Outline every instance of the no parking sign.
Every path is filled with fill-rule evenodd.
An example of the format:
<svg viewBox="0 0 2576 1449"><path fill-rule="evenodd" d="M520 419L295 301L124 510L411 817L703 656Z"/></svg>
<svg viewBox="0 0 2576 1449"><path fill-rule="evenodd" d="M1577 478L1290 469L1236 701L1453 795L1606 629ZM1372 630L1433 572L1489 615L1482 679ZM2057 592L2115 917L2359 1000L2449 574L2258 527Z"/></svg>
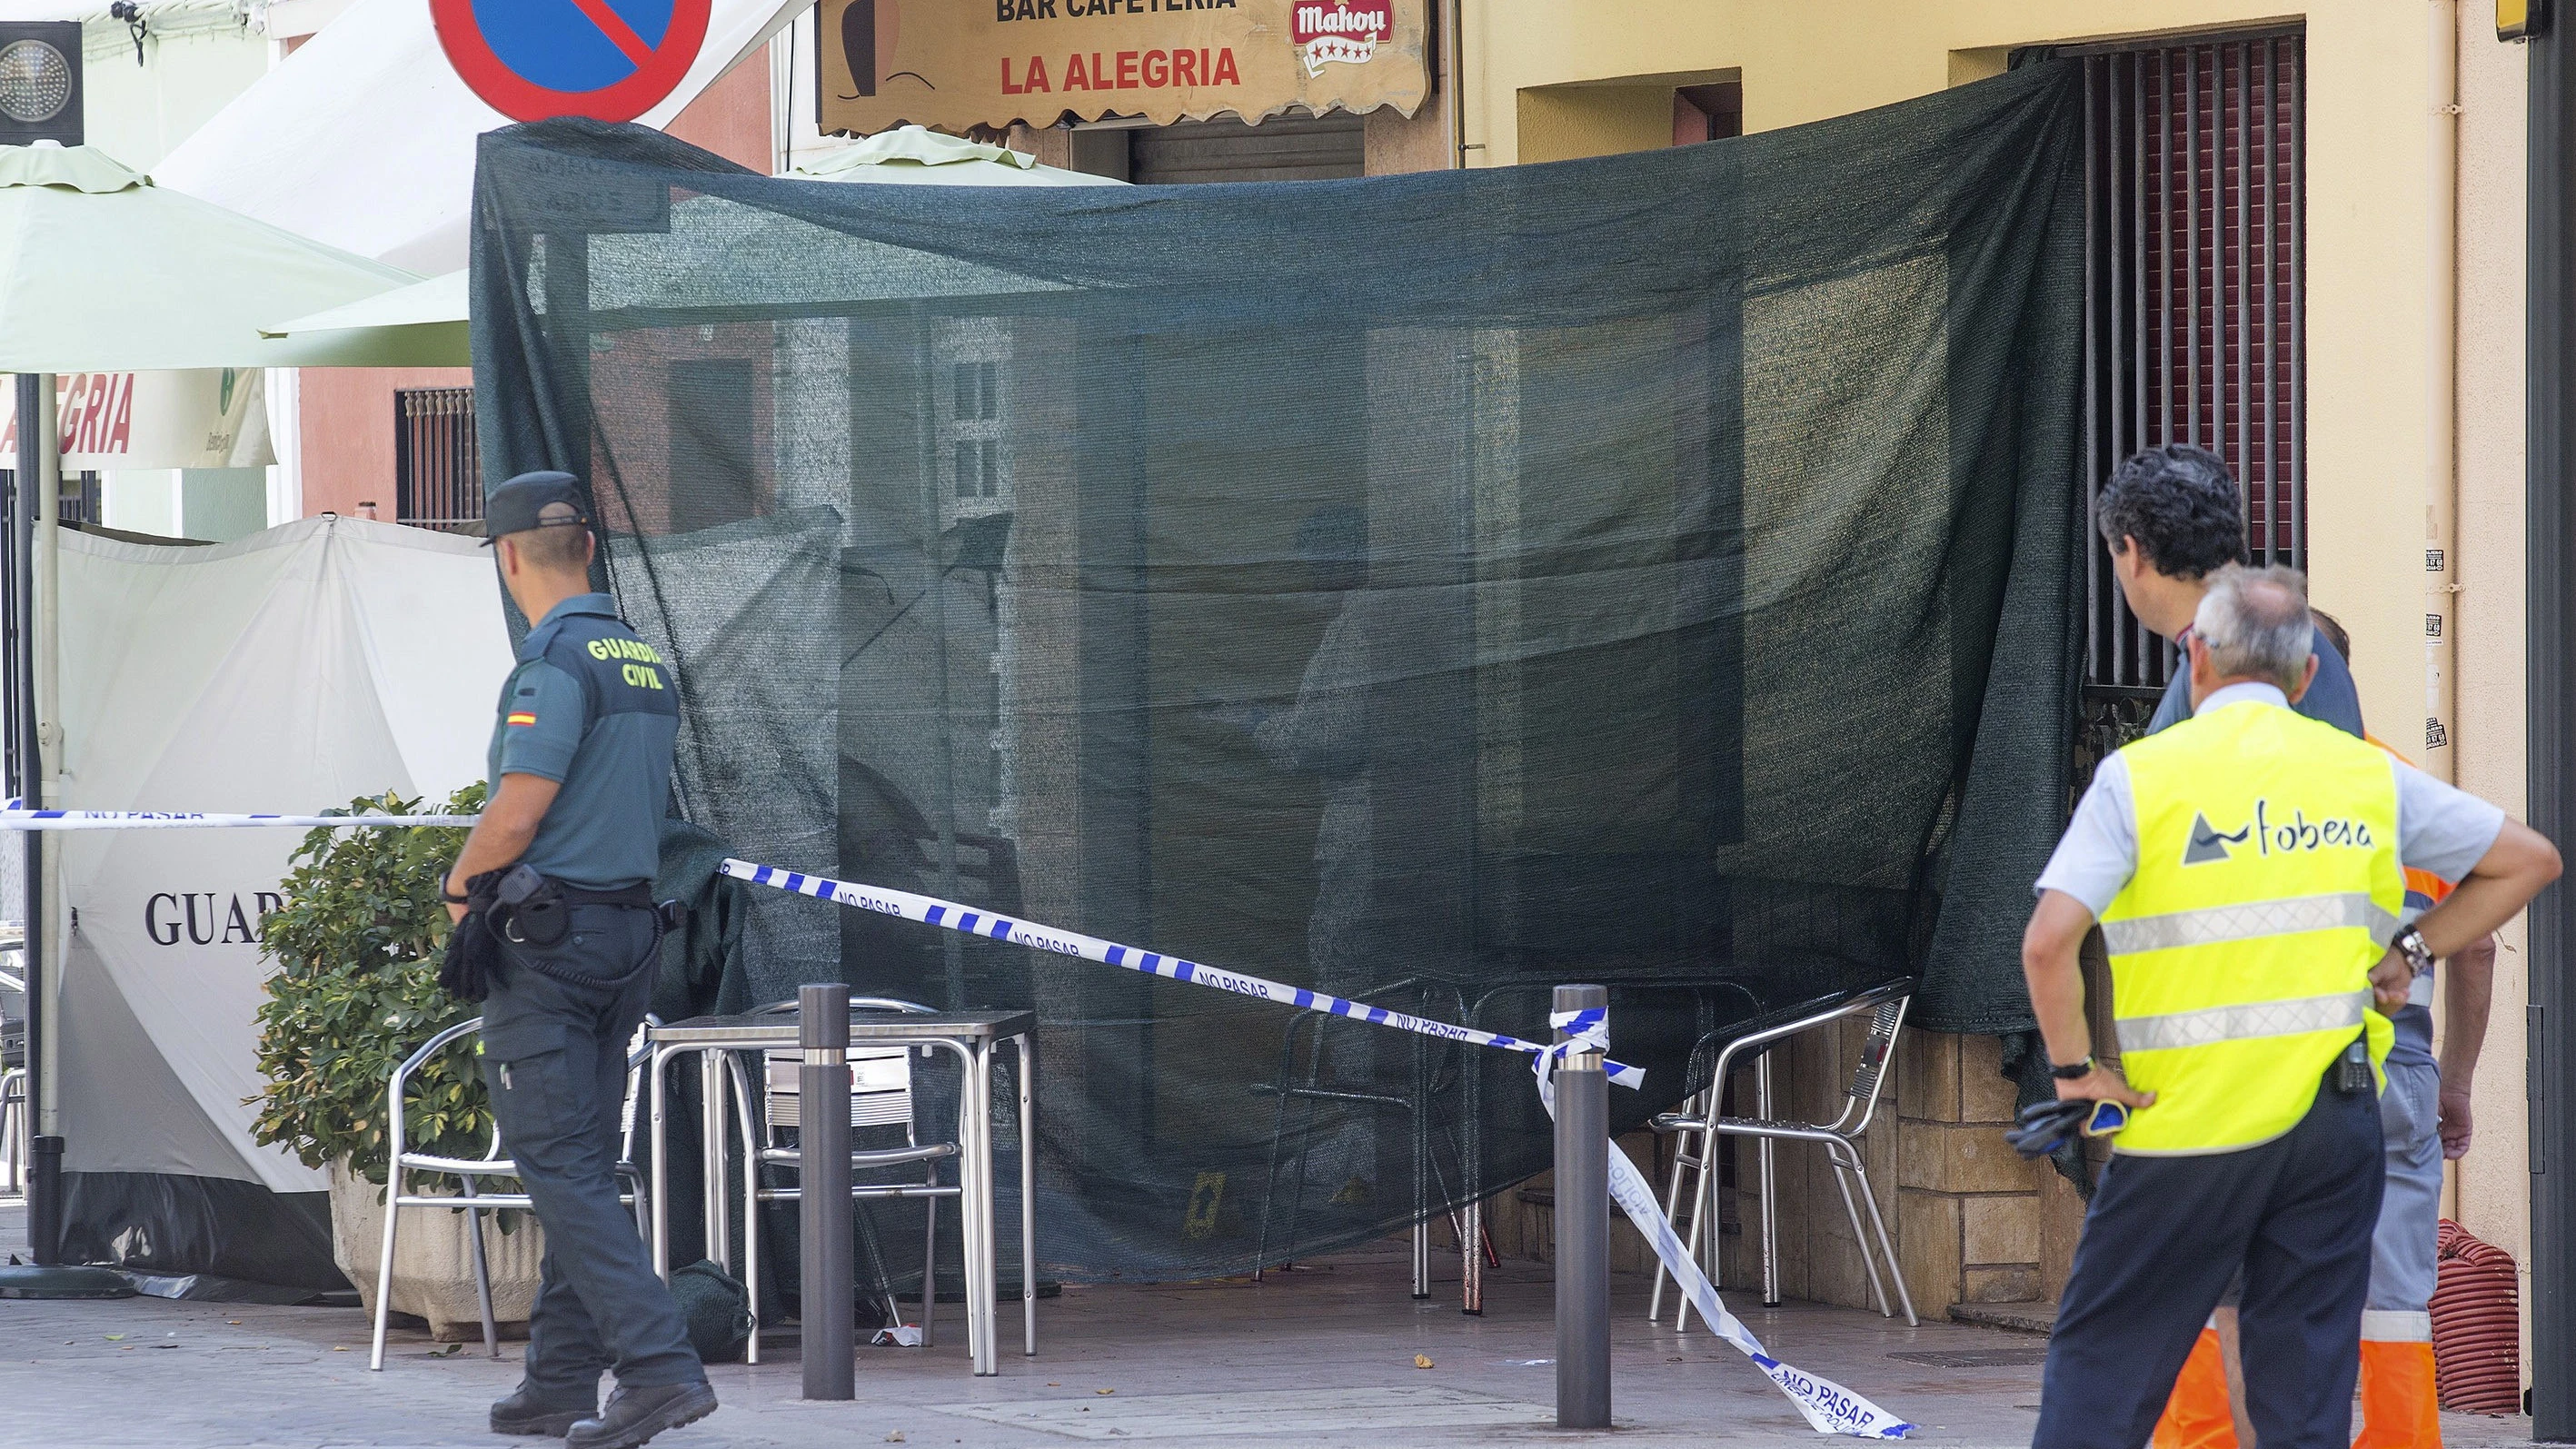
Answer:
<svg viewBox="0 0 2576 1449"><path fill-rule="evenodd" d="M441 44L460 77L489 105L518 121L534 121L560 116L582 116L611 122L632 120L671 94L697 58L708 27L712 0L431 0L432 16Z"/></svg>

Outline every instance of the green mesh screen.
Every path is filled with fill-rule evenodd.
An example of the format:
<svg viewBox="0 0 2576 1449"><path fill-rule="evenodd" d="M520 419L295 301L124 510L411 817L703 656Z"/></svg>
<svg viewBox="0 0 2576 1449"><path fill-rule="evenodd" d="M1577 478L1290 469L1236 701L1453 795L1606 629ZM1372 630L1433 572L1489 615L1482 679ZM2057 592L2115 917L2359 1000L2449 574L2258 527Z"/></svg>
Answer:
<svg viewBox="0 0 2576 1449"><path fill-rule="evenodd" d="M1819 999L1914 975L1919 1024L1993 1032L2028 1025L2015 948L2032 880L2062 820L2073 695L2082 198L2077 77L2046 64L1913 103L1739 140L1552 165L1329 182L1178 187L973 189L769 180L646 130L557 121L484 137L474 215L475 364L486 485L544 466L589 479L608 529L605 573L633 624L677 665L686 711L675 798L687 819L751 860L911 890L1453 1020L1536 1034L1555 982L1609 983L1616 1054L1650 1071L1614 1108L1625 1125L1684 1096L1695 1047ZM1042 1272L1077 1279L1234 1273L1382 1232L1542 1169L1550 1139L1524 1063L747 888L727 907L731 965L688 1005L748 1005L824 978L936 1005L1033 1005L1040 1014ZM878 1217L899 1268L918 1240Z"/></svg>

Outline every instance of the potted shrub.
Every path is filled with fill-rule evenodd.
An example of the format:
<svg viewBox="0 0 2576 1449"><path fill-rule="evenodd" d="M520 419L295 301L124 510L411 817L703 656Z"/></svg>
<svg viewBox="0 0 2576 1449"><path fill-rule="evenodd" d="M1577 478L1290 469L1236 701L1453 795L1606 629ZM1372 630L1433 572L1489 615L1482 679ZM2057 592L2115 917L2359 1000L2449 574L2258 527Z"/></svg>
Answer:
<svg viewBox="0 0 2576 1449"><path fill-rule="evenodd" d="M286 904L264 922L263 952L277 967L260 1010L259 1062L269 1084L257 1099L256 1140L289 1148L307 1165L330 1170L335 1258L373 1312L389 1161L385 1090L391 1070L434 1034L477 1013L437 988L437 968L449 926L440 886L467 833L453 826L316 830L306 836L281 887ZM392 1309L427 1320L435 1337L451 1341L480 1336L465 1213L413 1209L403 1225L393 1280ZM468 1158L485 1155L492 1129L489 1103L467 1039L425 1065L411 1080L405 1132L412 1148ZM542 1243L536 1223L524 1213L490 1213L482 1221L496 1318L523 1324L534 1301ZM351 801L351 813L416 813L423 803L387 795ZM479 783L452 796L444 813L473 814L484 804ZM425 1178L414 1190L447 1191L452 1179ZM501 1180L486 1190L516 1191L516 1184Z"/></svg>

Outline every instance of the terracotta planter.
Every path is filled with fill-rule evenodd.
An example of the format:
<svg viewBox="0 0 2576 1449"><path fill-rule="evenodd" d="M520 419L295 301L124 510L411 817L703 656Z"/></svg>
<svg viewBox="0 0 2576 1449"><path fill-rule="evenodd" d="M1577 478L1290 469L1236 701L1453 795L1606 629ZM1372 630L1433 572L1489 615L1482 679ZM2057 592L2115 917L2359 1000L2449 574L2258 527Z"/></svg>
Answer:
<svg viewBox="0 0 2576 1449"><path fill-rule="evenodd" d="M482 1333L464 1212L408 1206L401 1222L392 1281L391 1310L427 1320L433 1339L444 1342L479 1340ZM383 1228L383 1187L351 1174L343 1161L332 1166L330 1192L335 1260L359 1292L365 1311L373 1315ZM506 1335L522 1336L538 1288L543 1233L532 1213L513 1212L511 1231L502 1232L494 1212L481 1215L495 1317ZM428 1179L415 1179L413 1191L431 1190Z"/></svg>

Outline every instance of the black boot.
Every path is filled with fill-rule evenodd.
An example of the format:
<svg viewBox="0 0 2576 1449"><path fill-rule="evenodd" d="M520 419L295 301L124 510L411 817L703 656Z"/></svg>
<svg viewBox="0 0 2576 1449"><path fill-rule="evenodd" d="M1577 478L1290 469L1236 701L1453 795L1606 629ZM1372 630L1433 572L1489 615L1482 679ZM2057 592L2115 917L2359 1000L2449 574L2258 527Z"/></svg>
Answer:
<svg viewBox="0 0 2576 1449"><path fill-rule="evenodd" d="M573 1425L566 1436L569 1449L636 1449L664 1430L690 1424L714 1412L718 1403L710 1385L702 1381L683 1385L633 1387L621 1385L614 1390L599 1414Z"/></svg>
<svg viewBox="0 0 2576 1449"><path fill-rule="evenodd" d="M576 1422L591 1417L596 1409L550 1403L524 1384L510 1396L491 1405L489 1422L492 1432L503 1435L565 1437Z"/></svg>

